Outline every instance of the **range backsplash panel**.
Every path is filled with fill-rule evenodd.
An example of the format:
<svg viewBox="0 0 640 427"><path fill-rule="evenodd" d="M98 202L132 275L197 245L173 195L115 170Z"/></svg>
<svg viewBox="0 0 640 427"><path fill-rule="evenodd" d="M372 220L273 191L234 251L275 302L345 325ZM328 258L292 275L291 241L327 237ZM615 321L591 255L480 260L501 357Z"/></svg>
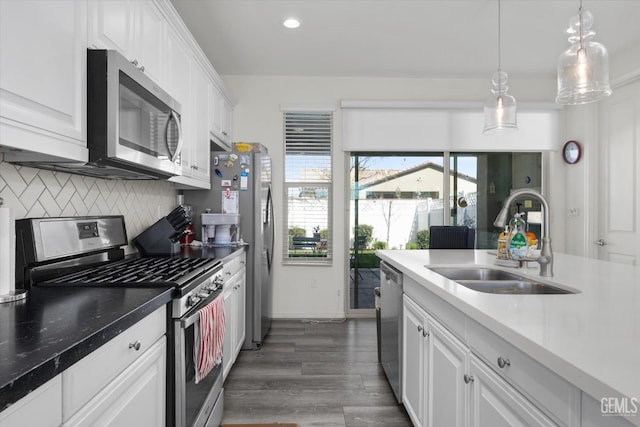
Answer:
<svg viewBox="0 0 640 427"><path fill-rule="evenodd" d="M16 219L34 217L82 216L91 215L123 215L129 241L162 217L167 215L176 205L176 192L174 184L166 181L155 180L133 181L109 180L15 165L4 161L0 153L0 195L4 200L4 205L14 209ZM132 245L128 245L127 252L135 251Z"/></svg>

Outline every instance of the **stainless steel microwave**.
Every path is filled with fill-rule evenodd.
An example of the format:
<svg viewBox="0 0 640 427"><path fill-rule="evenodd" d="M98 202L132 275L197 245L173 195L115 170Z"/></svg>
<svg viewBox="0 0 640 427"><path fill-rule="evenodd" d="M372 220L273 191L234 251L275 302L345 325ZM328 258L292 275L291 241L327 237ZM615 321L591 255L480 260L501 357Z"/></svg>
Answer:
<svg viewBox="0 0 640 427"><path fill-rule="evenodd" d="M164 179L181 174L180 154L182 145L181 112L181 105L169 95L138 68L117 51L111 50L90 50L87 54L87 141L89 153L89 164L104 173L93 173L108 177L130 179Z"/></svg>

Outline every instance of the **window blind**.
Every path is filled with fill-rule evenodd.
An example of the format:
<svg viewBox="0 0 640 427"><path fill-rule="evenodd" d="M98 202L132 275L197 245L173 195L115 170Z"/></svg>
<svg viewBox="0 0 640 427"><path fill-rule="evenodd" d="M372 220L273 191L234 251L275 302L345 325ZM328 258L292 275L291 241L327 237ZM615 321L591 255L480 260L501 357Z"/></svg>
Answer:
<svg viewBox="0 0 640 427"><path fill-rule="evenodd" d="M288 262L303 262L328 263L332 258L331 224L332 200L332 171L331 167L332 139L332 112L284 112L285 178L284 188L285 192L285 220L286 226L284 240L289 245L284 245L284 259Z"/></svg>

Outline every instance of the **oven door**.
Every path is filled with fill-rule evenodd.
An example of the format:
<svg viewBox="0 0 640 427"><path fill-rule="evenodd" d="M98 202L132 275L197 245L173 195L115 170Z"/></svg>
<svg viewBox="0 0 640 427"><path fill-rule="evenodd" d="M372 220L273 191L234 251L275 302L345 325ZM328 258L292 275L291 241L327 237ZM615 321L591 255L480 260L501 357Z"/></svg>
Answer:
<svg viewBox="0 0 640 427"><path fill-rule="evenodd" d="M181 318L173 320L173 329L175 340L174 346L175 356L175 371L174 375L175 385L175 413L176 427L189 427L218 426L221 422L223 405L222 390L223 376L221 363L214 367L201 381L196 384L195 379L194 344L195 327L199 320L199 310L218 298L222 298L222 291L216 291L192 309Z"/></svg>

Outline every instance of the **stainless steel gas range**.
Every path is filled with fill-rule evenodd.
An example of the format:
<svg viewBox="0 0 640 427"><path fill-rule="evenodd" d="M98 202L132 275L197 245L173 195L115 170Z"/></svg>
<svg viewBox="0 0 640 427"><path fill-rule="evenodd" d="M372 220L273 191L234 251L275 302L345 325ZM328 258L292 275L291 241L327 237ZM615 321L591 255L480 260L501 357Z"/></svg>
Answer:
<svg viewBox="0 0 640 427"><path fill-rule="evenodd" d="M218 426L222 419L223 402L222 385L222 363L217 364L202 378L195 379L194 348L198 336L200 312L222 296L223 279L221 261L214 258L185 258L166 256L142 257L126 256L122 247L128 244L123 216L95 216L89 217L40 218L16 221L17 247L17 287L28 289L33 286L62 287L76 286L87 287L174 287L170 318L168 322L167 424L182 427Z"/></svg>

